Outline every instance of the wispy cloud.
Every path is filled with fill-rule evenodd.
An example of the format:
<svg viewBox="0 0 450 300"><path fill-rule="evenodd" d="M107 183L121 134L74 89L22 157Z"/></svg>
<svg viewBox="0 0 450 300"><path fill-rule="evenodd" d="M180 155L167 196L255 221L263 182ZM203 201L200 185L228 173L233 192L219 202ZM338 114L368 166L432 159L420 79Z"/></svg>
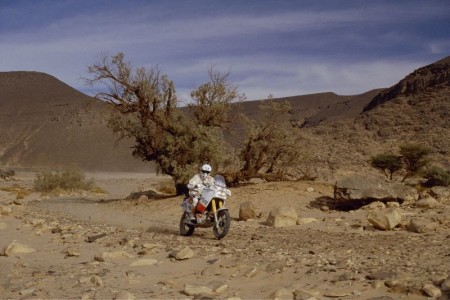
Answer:
<svg viewBox="0 0 450 300"><path fill-rule="evenodd" d="M182 96L187 98L190 90L206 79L208 66L212 64L231 73L231 78L250 99L264 98L270 93L278 97L331 90L343 94L351 94L391 85L419 66L441 58L450 52L449 40L450 6L447 1L429 1L426 6L423 1L412 1L407 4L389 1L360 2L338 1L334 6L323 2L297 1L206 1L202 0L170 1L97 1L90 7L87 1L32 1L20 0L14 5L0 7L0 70L35 70L49 73L78 89L85 89L81 77L86 76L86 69L101 52L117 53L121 51L137 66L158 66L174 80Z"/></svg>

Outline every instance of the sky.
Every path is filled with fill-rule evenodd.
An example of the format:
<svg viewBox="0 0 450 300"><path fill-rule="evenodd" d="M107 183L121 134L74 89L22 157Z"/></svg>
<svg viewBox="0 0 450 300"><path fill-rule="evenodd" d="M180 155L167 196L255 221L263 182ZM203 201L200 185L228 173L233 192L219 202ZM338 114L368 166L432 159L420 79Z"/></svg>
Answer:
<svg viewBox="0 0 450 300"><path fill-rule="evenodd" d="M378 88L390 87L415 70L450 55L450 0L444 0L208 0L0 0L0 71L33 71L44 72L89 95L94 95L96 90L86 85L84 78L90 77L86 68L98 61L101 54L114 55L123 51L126 59L135 67L157 68L174 81L178 96L182 102L189 102L191 91L208 80L208 70L212 65L216 71L230 74L229 79L248 100L266 99L271 94L274 98L325 92L334 92L340 95L354 95Z"/></svg>

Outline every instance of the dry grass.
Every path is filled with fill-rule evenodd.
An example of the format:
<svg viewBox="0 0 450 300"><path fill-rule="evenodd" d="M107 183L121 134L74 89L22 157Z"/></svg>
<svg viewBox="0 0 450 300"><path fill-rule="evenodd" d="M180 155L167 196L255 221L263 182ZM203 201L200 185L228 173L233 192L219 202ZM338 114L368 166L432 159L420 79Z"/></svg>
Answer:
<svg viewBox="0 0 450 300"><path fill-rule="evenodd" d="M33 192L29 189L18 185L19 184L15 184L12 186L8 187L4 187L0 188L0 190L7 192L11 194L15 195L17 200L23 199L27 196L31 194Z"/></svg>

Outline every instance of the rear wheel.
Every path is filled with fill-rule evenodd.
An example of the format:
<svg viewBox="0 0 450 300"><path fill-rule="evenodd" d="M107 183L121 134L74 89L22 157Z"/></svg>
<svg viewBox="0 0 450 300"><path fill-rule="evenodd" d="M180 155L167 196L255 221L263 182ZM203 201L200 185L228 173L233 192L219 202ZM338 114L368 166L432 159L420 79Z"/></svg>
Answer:
<svg viewBox="0 0 450 300"><path fill-rule="evenodd" d="M189 225L188 222L190 222L190 217L188 213L187 212L183 212L183 213L180 220L180 234L183 236L191 236L194 232L195 228L193 225Z"/></svg>
<svg viewBox="0 0 450 300"><path fill-rule="evenodd" d="M217 239L221 239L227 235L229 231L231 223L231 218L228 210L219 210L217 218L218 224L213 227L213 230L214 234Z"/></svg>

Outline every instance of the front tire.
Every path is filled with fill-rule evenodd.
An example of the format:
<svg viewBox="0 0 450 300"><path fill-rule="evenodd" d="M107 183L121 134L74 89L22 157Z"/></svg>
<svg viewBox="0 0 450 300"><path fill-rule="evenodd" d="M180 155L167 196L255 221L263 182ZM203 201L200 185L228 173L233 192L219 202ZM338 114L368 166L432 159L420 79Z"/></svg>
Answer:
<svg viewBox="0 0 450 300"><path fill-rule="evenodd" d="M228 234L231 224L231 217L228 210L220 210L217 217L218 225L214 225L213 230L215 237L220 240Z"/></svg>
<svg viewBox="0 0 450 300"><path fill-rule="evenodd" d="M187 212L183 212L183 213L180 220L180 234L183 236L192 236L193 232L194 234L195 227L192 225L187 224L187 222L190 222L190 218L188 213Z"/></svg>

